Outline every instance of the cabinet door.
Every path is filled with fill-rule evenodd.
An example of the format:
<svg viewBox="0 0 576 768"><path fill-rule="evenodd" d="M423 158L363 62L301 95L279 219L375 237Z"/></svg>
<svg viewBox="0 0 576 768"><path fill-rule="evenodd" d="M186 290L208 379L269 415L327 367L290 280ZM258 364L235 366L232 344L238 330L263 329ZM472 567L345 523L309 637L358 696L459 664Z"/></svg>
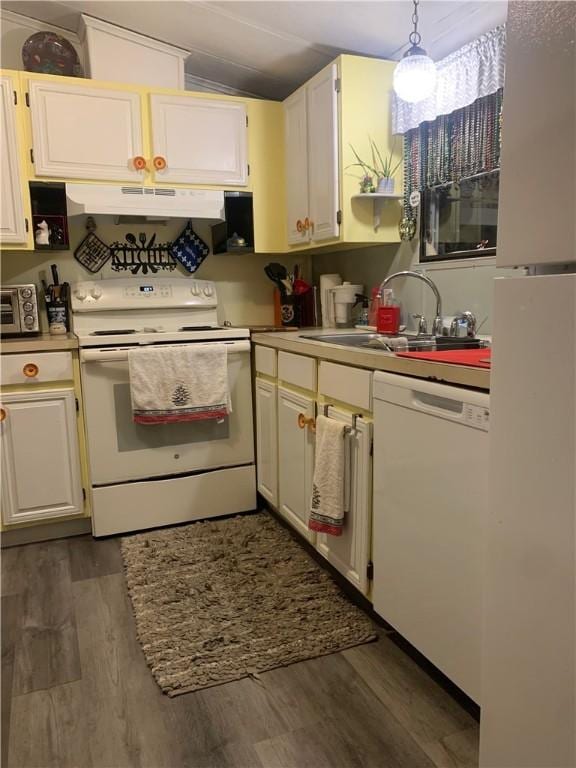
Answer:
<svg viewBox="0 0 576 768"><path fill-rule="evenodd" d="M277 440L278 436L277 421L277 388L275 384L261 379L256 379L256 431L257 453L257 487L260 494L276 509L278 505L278 451Z"/></svg>
<svg viewBox="0 0 576 768"><path fill-rule="evenodd" d="M1 187L0 192L0 243L25 243L28 238L27 234L25 212L23 200L23 182L20 166L20 154L17 131L16 112L17 89L15 80L11 76L3 75L0 79L0 100L1 119L0 142Z"/></svg>
<svg viewBox="0 0 576 768"><path fill-rule="evenodd" d="M143 146L140 95L135 92L80 85L59 84L52 81L29 80L29 88L35 173L36 177L142 182L144 172L136 170L133 165L134 157L143 155Z"/></svg>
<svg viewBox="0 0 576 768"><path fill-rule="evenodd" d="M285 147L287 198L286 206L287 214L287 239L289 244L300 244L310 242L310 228L305 226L305 222L309 215L308 180L308 143L307 120L306 88L301 88L284 101L285 129Z"/></svg>
<svg viewBox="0 0 576 768"><path fill-rule="evenodd" d="M498 209L498 238L495 264L502 267L566 262L576 264L575 230L576 190L576 112L574 107L576 88L576 52L574 42L576 15L574 3L511 2L508 7L508 18L506 34L506 70L505 103L502 113L502 133L501 174ZM535 154L546 142L542 163L535 164ZM538 29L538 44L534 40L534 32ZM537 109L534 104L534 94L538 94Z"/></svg>
<svg viewBox="0 0 576 768"><path fill-rule="evenodd" d="M359 418L356 423L356 432L347 435L347 462L345 484L345 491L349 497L349 509L345 514L343 534L338 537L321 534L317 535L317 550L344 576L360 591L366 595L369 589L368 568L370 558L372 462L371 455L372 424ZM352 427L352 418L350 413L330 407L329 416Z"/></svg>
<svg viewBox="0 0 576 768"><path fill-rule="evenodd" d="M152 95L151 100L152 144L154 158L165 162L165 168L158 168L154 160L155 180L159 182L198 184L247 185L247 126L245 105L238 102L184 96Z"/></svg>
<svg viewBox="0 0 576 768"><path fill-rule="evenodd" d="M338 212L339 206L338 123L337 66L332 64L316 75L307 85L308 129L309 201L312 241L319 241L339 236Z"/></svg>
<svg viewBox="0 0 576 768"><path fill-rule="evenodd" d="M81 514L83 506L74 391L70 389L57 390L7 394L3 396L2 405L5 416L0 425L2 452L2 515L4 525Z"/></svg>
<svg viewBox="0 0 576 768"><path fill-rule="evenodd" d="M279 387L278 392L278 447L279 485L279 513L305 538L312 543L315 539L315 534L308 529L308 522L311 498L314 450L314 442L313 433L306 427L300 429L298 421L299 414L309 417L314 417L314 400L310 397Z"/></svg>

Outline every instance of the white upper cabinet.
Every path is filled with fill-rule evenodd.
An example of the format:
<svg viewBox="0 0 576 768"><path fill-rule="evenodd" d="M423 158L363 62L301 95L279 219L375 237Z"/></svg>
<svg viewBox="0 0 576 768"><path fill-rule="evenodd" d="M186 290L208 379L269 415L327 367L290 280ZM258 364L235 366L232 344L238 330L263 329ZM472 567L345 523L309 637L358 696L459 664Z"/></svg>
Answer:
<svg viewBox="0 0 576 768"><path fill-rule="evenodd" d="M193 184L247 185L247 125L245 105L237 102L184 96L150 95L151 111L153 163L156 181L162 182Z"/></svg>
<svg viewBox="0 0 576 768"><path fill-rule="evenodd" d="M320 72L305 85L284 101L285 123L285 152L287 187L287 239L289 244L305 244L339 237L338 211L339 207L339 136L338 121L337 64L331 64Z"/></svg>
<svg viewBox="0 0 576 768"><path fill-rule="evenodd" d="M30 79L29 88L33 141L35 175L39 177L70 178L113 181L143 182L143 172L134 169L134 158L143 155L143 137L140 96L137 92L36 80Z"/></svg>
<svg viewBox="0 0 576 768"><path fill-rule="evenodd" d="M287 202L287 238L289 244L295 244L308 243L310 239L310 228L305 223L309 216L308 179L308 141L306 88L301 88L284 101Z"/></svg>
<svg viewBox="0 0 576 768"><path fill-rule="evenodd" d="M308 128L309 202L311 238L313 242L338 237L339 233L338 215L339 201L338 132L337 77L337 68L334 63L319 73L307 84Z"/></svg>
<svg viewBox="0 0 576 768"><path fill-rule="evenodd" d="M0 429L2 453L2 519L5 524L40 520L82 513L83 501L77 431L75 397L72 389L7 394L3 396Z"/></svg>
<svg viewBox="0 0 576 768"><path fill-rule="evenodd" d="M27 241L26 224L22 194L23 187L19 164L20 156L16 123L16 105L17 95L16 82L9 76L3 75L0 79L0 105L1 115L0 138L0 162L2 170L1 176L0 203L0 243L23 243Z"/></svg>

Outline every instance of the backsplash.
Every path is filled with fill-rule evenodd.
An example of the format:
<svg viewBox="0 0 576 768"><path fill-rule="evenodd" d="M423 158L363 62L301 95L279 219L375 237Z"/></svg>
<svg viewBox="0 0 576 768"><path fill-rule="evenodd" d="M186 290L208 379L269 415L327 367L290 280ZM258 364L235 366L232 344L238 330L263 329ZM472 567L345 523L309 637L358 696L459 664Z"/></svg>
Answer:
<svg viewBox="0 0 576 768"><path fill-rule="evenodd" d="M269 324L273 323L273 286L264 273L264 266L271 261L279 261L291 269L295 260L294 256L284 258L280 255L244 254L210 254L195 273L193 277L215 281L218 285L220 314L219 322L228 321L235 325L249 324L254 325ZM69 218L70 238L71 247L69 251L1 252L2 283L20 283L33 282L39 286L42 278L51 283L50 264L57 263L61 281L76 282L82 280L96 280L115 277L130 277L130 272L116 272L111 270L111 260L95 276L85 269L74 259L73 252L86 234L84 216ZM117 240L123 241L127 233L131 232L138 238L139 233L144 233L148 239L156 232L158 242L173 241L184 227L186 221L179 219L164 224L143 222L116 224L111 216L96 216L96 234L107 244ZM173 272L166 271L158 273L157 277L186 278L191 276L179 264ZM195 232L209 243L209 225L205 222L194 222ZM306 266L309 262L309 257L301 257L297 260ZM47 324L43 315L42 320L45 328Z"/></svg>
<svg viewBox="0 0 576 768"><path fill-rule="evenodd" d="M390 245L315 255L312 264L314 281L323 273L339 273L344 280L363 284L367 293L387 276L397 271L410 269L426 272L438 287L443 301L443 315L449 316L465 310L470 310L477 316L480 334L492 334L493 277L510 274L511 270L497 269L492 258L454 263L443 263L420 265L418 261L418 239L403 243L398 246ZM430 322L434 316L435 302L433 293L423 282L408 278L403 281L399 279L390 285L402 306L402 321L411 329L417 328L412 314L423 313Z"/></svg>

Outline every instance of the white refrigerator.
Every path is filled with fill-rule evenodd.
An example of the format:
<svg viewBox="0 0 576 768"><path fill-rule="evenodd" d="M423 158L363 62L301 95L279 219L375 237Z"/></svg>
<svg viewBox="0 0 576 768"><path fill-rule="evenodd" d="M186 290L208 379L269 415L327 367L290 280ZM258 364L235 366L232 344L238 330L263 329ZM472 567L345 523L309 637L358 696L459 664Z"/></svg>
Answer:
<svg viewBox="0 0 576 768"><path fill-rule="evenodd" d="M485 768L569 768L576 765L576 241L575 237L576 117L576 4L569 2L511 2L508 9L506 82L505 86L497 264L503 267L528 266L530 275L495 279L494 343L491 382L490 479L490 510L487 533L484 623L480 765Z"/></svg>

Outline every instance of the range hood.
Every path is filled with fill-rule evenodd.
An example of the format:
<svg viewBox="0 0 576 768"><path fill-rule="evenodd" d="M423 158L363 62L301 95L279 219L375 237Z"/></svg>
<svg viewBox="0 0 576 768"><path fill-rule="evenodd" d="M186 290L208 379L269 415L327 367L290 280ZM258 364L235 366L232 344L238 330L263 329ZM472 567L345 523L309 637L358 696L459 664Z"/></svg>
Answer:
<svg viewBox="0 0 576 768"><path fill-rule="evenodd" d="M88 214L105 214L119 217L126 216L134 217L138 216L155 219L175 218L225 220L225 195L223 191L158 187L104 185L86 184L66 184L67 206L68 216Z"/></svg>

